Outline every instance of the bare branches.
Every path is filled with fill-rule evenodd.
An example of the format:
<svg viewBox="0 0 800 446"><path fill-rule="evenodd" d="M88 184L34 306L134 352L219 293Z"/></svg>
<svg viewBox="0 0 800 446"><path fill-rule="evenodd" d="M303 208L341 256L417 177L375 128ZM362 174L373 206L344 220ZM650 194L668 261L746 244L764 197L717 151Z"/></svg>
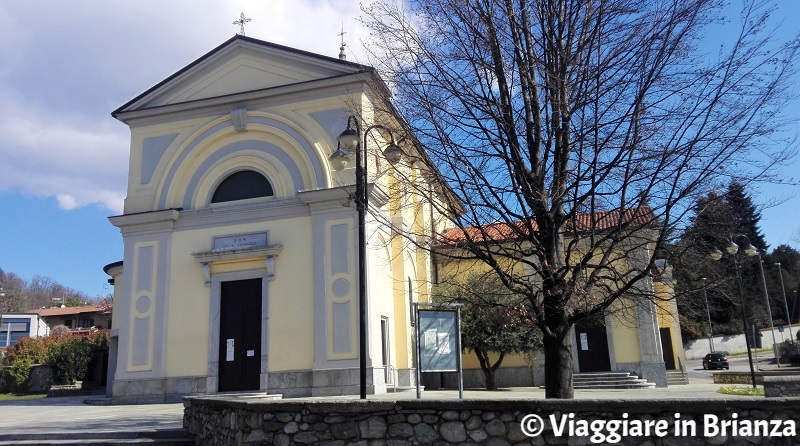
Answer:
<svg viewBox="0 0 800 446"><path fill-rule="evenodd" d="M457 244L447 247L446 227L433 227L439 257L478 259L491 269L510 291L526 295L544 336L556 336L580 319L608 309L618 299L653 298L647 286L659 249L682 231L694 200L734 178L744 181L775 180L771 169L794 153L791 144L774 144L786 122L780 113L799 40L776 45L765 27L769 11L750 1L744 7L739 31L711 58L702 43L707 27L718 22L719 0L679 0L660 2L625 0L428 0L409 2L407 11L387 1L367 7L365 23L375 32L371 47L375 66L387 80L414 136L429 157L407 170L397 169L398 180L411 189L417 186L408 174L411 170L437 171L438 178L452 190L462 206L460 214L452 214L452 200L432 199L430 205L463 234ZM613 223L598 217L616 215Z"/></svg>

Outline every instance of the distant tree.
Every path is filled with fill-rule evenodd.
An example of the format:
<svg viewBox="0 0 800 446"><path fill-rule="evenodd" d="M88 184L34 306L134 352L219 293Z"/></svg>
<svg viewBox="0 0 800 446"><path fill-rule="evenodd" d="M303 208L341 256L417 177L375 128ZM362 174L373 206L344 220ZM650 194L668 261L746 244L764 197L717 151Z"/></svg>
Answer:
<svg viewBox="0 0 800 446"><path fill-rule="evenodd" d="M0 269L0 313L24 312L28 309L25 294L25 281L13 273L7 273Z"/></svg>
<svg viewBox="0 0 800 446"><path fill-rule="evenodd" d="M541 349L541 333L530 321L530 312L523 297L509 292L494 275L475 275L470 277L463 283L451 283L434 289L434 299L443 302L463 302L461 313L461 337L462 349L475 352L484 375L486 390L496 390L495 373L502 363L506 355L530 353ZM496 359L492 360L492 353L496 355Z"/></svg>

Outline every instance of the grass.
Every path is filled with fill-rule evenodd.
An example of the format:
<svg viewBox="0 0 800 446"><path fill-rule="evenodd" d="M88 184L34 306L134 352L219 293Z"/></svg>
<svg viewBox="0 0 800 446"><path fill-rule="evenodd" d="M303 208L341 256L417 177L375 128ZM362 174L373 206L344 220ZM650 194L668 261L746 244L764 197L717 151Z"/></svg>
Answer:
<svg viewBox="0 0 800 446"><path fill-rule="evenodd" d="M758 396L764 396L765 392L763 388L743 387L723 387L718 390L718 393L730 395Z"/></svg>
<svg viewBox="0 0 800 446"><path fill-rule="evenodd" d="M0 401L8 401L25 400L45 398L48 395L44 394L0 394Z"/></svg>

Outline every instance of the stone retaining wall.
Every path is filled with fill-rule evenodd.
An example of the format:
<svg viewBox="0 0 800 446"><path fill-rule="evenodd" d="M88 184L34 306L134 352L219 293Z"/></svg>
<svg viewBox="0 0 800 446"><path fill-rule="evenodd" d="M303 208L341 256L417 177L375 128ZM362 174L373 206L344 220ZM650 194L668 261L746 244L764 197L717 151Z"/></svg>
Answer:
<svg viewBox="0 0 800 446"><path fill-rule="evenodd" d="M668 432L665 439L655 435L622 437L620 444L628 445L739 444L800 444L796 420L800 419L800 398L764 399L635 401L601 400L406 400L393 401L371 400L285 400L268 402L255 398L217 397L186 397L184 426L199 445L294 445L315 444L333 446L355 445L364 446L382 446L467 444L471 445L562 444L577 445L592 444L591 435L555 436L550 418L576 421L611 420L664 423ZM733 436L731 432L705 435L704 417L708 413L722 420L733 420L739 427L754 420L774 420L783 426L781 432L786 433L786 426L794 426L788 433L794 436L779 438L764 436ZM528 414L537 414L546 420L544 430L540 436L527 437L519 424ZM674 434L676 427L696 425L696 435Z"/></svg>
<svg viewBox="0 0 800 446"><path fill-rule="evenodd" d="M800 376L794 375L796 376L768 376L763 379L764 383L765 395L767 397L800 397Z"/></svg>
<svg viewBox="0 0 800 446"><path fill-rule="evenodd" d="M750 371L717 371L712 374L714 383L721 384L752 384L752 379ZM790 368L785 370L756 371L755 374L756 384L764 384L764 377L789 376L793 376L800 377L800 374L797 369Z"/></svg>

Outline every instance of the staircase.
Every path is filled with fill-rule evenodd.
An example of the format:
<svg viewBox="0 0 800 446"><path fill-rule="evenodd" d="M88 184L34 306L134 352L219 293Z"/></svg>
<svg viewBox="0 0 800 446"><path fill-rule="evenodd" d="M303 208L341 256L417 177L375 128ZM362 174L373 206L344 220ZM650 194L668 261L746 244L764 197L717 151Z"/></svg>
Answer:
<svg viewBox="0 0 800 446"><path fill-rule="evenodd" d="M19 433L0 434L0 446L11 445L39 445L43 446L56 445L96 445L111 446L143 444L165 446L189 446L195 444L184 429L153 429L155 430L137 431L86 431Z"/></svg>
<svg viewBox="0 0 800 446"><path fill-rule="evenodd" d="M643 389L656 387L656 384L649 382L645 379L641 379L636 375L625 372L599 372L595 373L578 373L573 376L573 389Z"/></svg>
<svg viewBox="0 0 800 446"><path fill-rule="evenodd" d="M667 374L667 382L668 386L679 385L689 385L688 376L680 370L669 371L669 370L665 373Z"/></svg>

